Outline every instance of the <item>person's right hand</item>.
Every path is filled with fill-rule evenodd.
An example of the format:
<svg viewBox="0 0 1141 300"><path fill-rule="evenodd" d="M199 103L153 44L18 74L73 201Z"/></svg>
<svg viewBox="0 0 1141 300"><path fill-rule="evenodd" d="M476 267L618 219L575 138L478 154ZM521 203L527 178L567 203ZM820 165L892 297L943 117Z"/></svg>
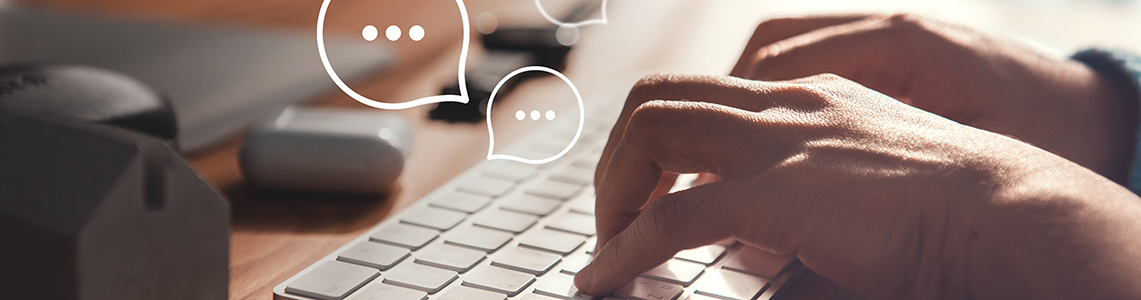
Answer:
<svg viewBox="0 0 1141 300"><path fill-rule="evenodd" d="M796 255L813 271L855 291L880 299L1038 299L1109 298L1136 299L1141 297L1141 223L1141 200L1124 188L1072 162L1014 139L966 126L916 108L837 76L822 75L782 82L762 82L733 77L661 76L647 78L634 87L608 142L598 174L596 212L600 248L591 264L576 275L575 285L586 294L606 295L644 272L668 260L678 252L733 237L746 244L780 254ZM714 173L721 181L651 199L662 173Z"/></svg>
<svg viewBox="0 0 1141 300"><path fill-rule="evenodd" d="M1100 75L1080 62L1050 57L1015 41L989 36L967 28L910 15L878 16L830 16L775 19L759 24L731 75L760 80L784 80L824 73L836 74L920 108L968 125L1013 137L1064 157L1118 182L1124 182L1133 152L1138 111L1136 95L1126 82L1116 82Z"/></svg>

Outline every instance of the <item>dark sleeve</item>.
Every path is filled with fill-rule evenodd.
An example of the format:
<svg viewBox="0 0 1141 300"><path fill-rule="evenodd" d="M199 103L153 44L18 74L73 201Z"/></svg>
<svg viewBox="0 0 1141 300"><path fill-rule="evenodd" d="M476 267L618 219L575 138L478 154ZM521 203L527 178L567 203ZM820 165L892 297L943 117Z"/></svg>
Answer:
<svg viewBox="0 0 1141 300"><path fill-rule="evenodd" d="M1094 48L1078 52L1071 57L1085 64L1100 74L1128 84L1134 92L1128 101L1141 101L1141 58L1128 52ZM1136 194L1141 195L1141 136L1134 138L1134 145L1133 156L1130 161L1130 169L1126 183L1128 188ZM1139 128L1136 134L1141 135L1141 128ZM1141 110L1135 113L1141 114Z"/></svg>

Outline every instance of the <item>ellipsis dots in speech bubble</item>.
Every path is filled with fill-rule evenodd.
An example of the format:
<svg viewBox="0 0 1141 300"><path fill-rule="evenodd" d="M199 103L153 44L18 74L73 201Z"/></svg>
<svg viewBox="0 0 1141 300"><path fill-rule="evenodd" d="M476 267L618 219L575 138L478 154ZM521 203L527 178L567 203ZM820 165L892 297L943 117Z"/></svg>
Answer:
<svg viewBox="0 0 1141 300"><path fill-rule="evenodd" d="M327 55L324 42L324 26L327 10L331 0L323 0L317 22L317 45L323 65L330 77L342 91L355 100L365 105L379 109L394 110L405 109L427 104L446 102L468 103L469 100L465 77L466 63L469 46L470 32L470 25L466 7L463 0L456 0L463 24L463 37L461 51L459 59L457 76L461 95L440 95L424 97L407 102L393 103L379 102L359 94L345 84L332 67ZM365 33L367 39L371 32ZM420 37L424 36L421 28ZM389 40L396 40L390 36Z"/></svg>
<svg viewBox="0 0 1141 300"><path fill-rule="evenodd" d="M585 118L585 112L583 100L577 87L563 74L550 68L541 66L527 66L513 71L499 81L493 90L488 101L486 112L489 135L489 146L487 160L493 160L498 159L515 161L528 164L543 164L551 162L561 157L570 151L580 138L583 129ZM555 75L566 83L571 89L575 96L578 106L579 114L577 130L573 138L569 144L557 154L543 159L529 159L507 154L494 154L495 142L491 111L497 94L502 86L513 77L519 74L533 71L545 72ZM554 115L551 111L549 119L554 119Z"/></svg>

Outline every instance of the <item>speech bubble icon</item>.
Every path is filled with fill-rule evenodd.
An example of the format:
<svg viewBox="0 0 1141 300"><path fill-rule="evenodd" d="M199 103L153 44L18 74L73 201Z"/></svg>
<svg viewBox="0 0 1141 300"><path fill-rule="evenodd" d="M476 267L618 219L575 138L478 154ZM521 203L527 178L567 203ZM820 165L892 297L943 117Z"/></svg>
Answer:
<svg viewBox="0 0 1141 300"><path fill-rule="evenodd" d="M459 85L460 95L439 95L424 97L405 102L393 103L375 101L358 93L344 83L333 68L327 55L324 40L324 27L326 14L331 0L324 0L321 6L317 22L317 45L323 65L330 77L341 90L355 100L365 105L379 109L396 110L405 109L422 105L445 102L469 103L469 100L465 77L466 61L469 47L470 31L470 25L465 3L461 0L455 0L461 16L463 36L461 51L459 59L457 76ZM424 28L418 25L408 27L408 38L417 41L423 38L425 34ZM394 25L386 28L384 34L388 40L395 41L402 36L400 27ZM369 25L364 28L362 34L366 40L371 41L380 34L379 29Z"/></svg>
<svg viewBox="0 0 1141 300"><path fill-rule="evenodd" d="M535 3L541 15L546 19L552 23L558 25L556 32L556 41L565 46L571 46L575 44L579 37L579 32L578 27L595 24L608 24L607 11L606 13L607 0L601 0L601 4L597 7L600 11L601 17L597 19L590 19L574 22L563 22L551 16L543 6L540 0L535 0ZM594 8L588 4L584 4L579 10L587 11Z"/></svg>
<svg viewBox="0 0 1141 300"><path fill-rule="evenodd" d="M543 17L552 23L564 27L570 26L577 27L581 27L586 25L599 24L607 24L608 22L606 8L608 0L602 0L600 8L601 17L597 19L589 19L576 22L563 22L551 16L544 8L540 0L535 0L535 3L539 11Z"/></svg>
<svg viewBox="0 0 1141 300"><path fill-rule="evenodd" d="M585 119L585 113L583 101L580 93L575 85L563 74L550 68L541 66L529 66L516 69L500 80L493 90L488 101L486 111L488 131L490 140L487 157L488 160L494 160L498 159L507 160L536 165L548 163L558 159L570 151L581 136ZM535 159L525 158L509 154L495 154L495 139L492 118L492 108L497 95L501 88L507 81L516 76L526 72L545 72L556 76L568 85L576 98L578 111L577 130L570 143L556 154L545 158ZM545 114L538 111L531 111L530 118L533 120L538 120L545 117L548 121L555 118L555 113L548 110ZM524 111L517 111L515 117L520 120L523 120L529 116Z"/></svg>

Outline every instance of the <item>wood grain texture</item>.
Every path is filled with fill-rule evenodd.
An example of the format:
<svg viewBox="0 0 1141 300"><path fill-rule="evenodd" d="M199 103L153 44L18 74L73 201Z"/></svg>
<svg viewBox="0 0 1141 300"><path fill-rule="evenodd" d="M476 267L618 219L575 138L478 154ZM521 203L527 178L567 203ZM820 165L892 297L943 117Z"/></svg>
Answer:
<svg viewBox="0 0 1141 300"><path fill-rule="evenodd" d="M388 196L372 197L285 193L260 190L245 183L239 168L237 155L243 139L237 136L207 150L190 155L188 159L198 172L230 201L232 213L230 299L272 299L271 288L483 159L487 143L486 124L451 124L427 121L425 107L398 111L414 126L415 142L398 187ZM610 2L610 25L583 28L582 38L570 56L566 73L583 93L588 109L601 101L621 101L632 84L647 73L679 73L726 74L761 15L739 7L751 7L750 1L693 1L630 0ZM309 34L314 25L321 0L261 0L239 1L215 0L175 1L133 0L41 0L20 3L39 7L140 19L293 30ZM401 57L393 69L369 79L358 91L375 99L406 99L436 91L455 75L442 61L458 54L460 32L432 32L452 42L434 42L414 50L398 44ZM328 31L360 35L355 21L381 19L395 23L434 22L433 12L442 9L441 1L387 1L388 10L375 10L378 0L336 0L356 14L328 23ZM530 107L536 101L543 101L546 92L563 84L555 78L536 79L517 88L496 110L513 111ZM491 11L528 22L536 20L531 0L468 0L468 8L473 20L478 12ZM853 294L811 272L800 281L789 295L793 299L851 299ZM315 100L316 105L368 109L337 91ZM527 132L528 128L497 128L496 137L502 142L514 141ZM479 51L472 51L473 60L479 58ZM391 10L392 2L403 6Z"/></svg>

